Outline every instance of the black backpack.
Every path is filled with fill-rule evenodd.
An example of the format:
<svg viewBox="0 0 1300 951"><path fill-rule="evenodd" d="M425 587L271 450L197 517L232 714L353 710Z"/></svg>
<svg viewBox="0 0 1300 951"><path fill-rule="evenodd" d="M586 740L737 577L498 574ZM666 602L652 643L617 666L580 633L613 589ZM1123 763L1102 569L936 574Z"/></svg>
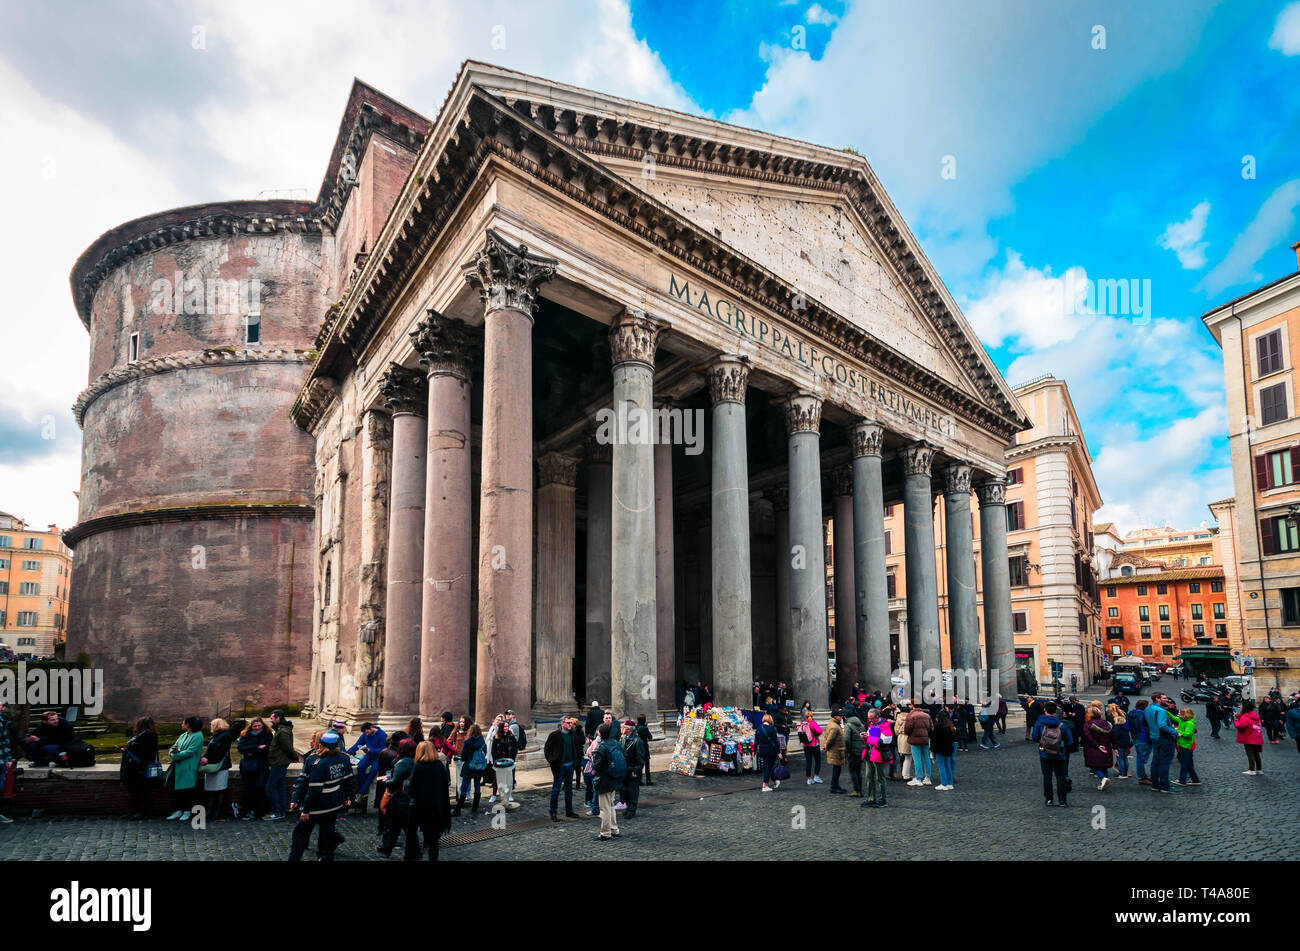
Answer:
<svg viewBox="0 0 1300 951"><path fill-rule="evenodd" d="M1040 734L1039 748L1041 752L1059 756L1062 752L1064 747L1063 729L1062 724L1059 722L1054 725L1044 727Z"/></svg>

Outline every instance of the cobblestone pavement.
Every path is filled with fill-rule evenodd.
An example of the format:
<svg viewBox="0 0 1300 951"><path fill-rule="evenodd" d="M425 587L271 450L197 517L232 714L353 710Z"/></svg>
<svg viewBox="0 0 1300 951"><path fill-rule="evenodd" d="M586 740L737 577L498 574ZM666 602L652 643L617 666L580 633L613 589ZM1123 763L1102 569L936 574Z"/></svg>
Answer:
<svg viewBox="0 0 1300 951"><path fill-rule="evenodd" d="M623 835L609 843L596 842L597 819L549 823L545 790L520 791L521 808L507 817L505 832L492 830L492 816L454 819L453 839L490 837L457 845L444 839L443 860L616 859L1021 859L1278 858L1300 832L1300 757L1292 741L1264 746L1264 776L1244 776L1245 757L1230 728L1214 741L1203 721L1195 761L1204 784L1159 796L1130 778L1099 792L1078 755L1070 763L1074 787L1070 809L1044 807L1036 747L1012 729L999 750L957 753L957 789L948 793L891 782L887 810L860 809L858 800L829 793L829 769L823 765L824 785L805 785L801 757L791 757L793 777L773 793L760 793L754 776L689 778L657 772L654 786L643 789L642 809L634 820L620 819ZM0 860L47 859L80 860L281 860L288 854L289 823L221 822L201 832L181 823L133 823L112 819L56 818L20 821L0 829ZM350 818L340 826L347 840L338 853L339 860L377 860L374 816Z"/></svg>

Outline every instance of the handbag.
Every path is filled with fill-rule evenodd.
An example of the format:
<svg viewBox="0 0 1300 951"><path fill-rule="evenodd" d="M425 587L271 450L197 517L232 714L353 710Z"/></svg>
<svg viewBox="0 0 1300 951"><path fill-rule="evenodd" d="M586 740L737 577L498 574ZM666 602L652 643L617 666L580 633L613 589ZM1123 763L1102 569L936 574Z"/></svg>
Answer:
<svg viewBox="0 0 1300 951"><path fill-rule="evenodd" d="M775 767L773 774L774 778L779 781L789 780L791 774L788 766L782 764Z"/></svg>
<svg viewBox="0 0 1300 951"><path fill-rule="evenodd" d="M515 764L515 760L511 758L503 758L505 757L495 759L492 764L495 769L509 769L513 768Z"/></svg>

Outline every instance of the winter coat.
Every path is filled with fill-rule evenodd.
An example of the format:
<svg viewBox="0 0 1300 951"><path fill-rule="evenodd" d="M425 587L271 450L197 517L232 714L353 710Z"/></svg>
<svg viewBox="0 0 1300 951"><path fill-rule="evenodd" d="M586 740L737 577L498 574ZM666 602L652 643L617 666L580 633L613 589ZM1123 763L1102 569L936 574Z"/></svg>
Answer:
<svg viewBox="0 0 1300 951"><path fill-rule="evenodd" d="M240 737L237 742L237 749L241 755L240 768L241 773L255 773L261 770L267 769L267 759L272 739L272 732L266 728L255 734L251 732Z"/></svg>
<svg viewBox="0 0 1300 951"><path fill-rule="evenodd" d="M1114 764L1114 754L1113 729L1110 723L1104 719L1095 719L1086 723L1083 733L1082 742L1085 767L1092 769L1108 769Z"/></svg>
<svg viewBox="0 0 1300 951"><path fill-rule="evenodd" d="M822 735L822 745L825 750L826 760L830 766L844 765L846 756L846 747L845 730L837 720L832 717Z"/></svg>
<svg viewBox="0 0 1300 951"><path fill-rule="evenodd" d="M1196 732L1195 720L1194 716L1184 719L1178 717L1171 714L1170 719L1178 733L1176 744L1178 748L1194 749L1195 745L1194 736Z"/></svg>
<svg viewBox="0 0 1300 951"><path fill-rule="evenodd" d="M773 724L761 724L756 733L756 742L758 754L765 759L778 757L780 751L779 739Z"/></svg>
<svg viewBox="0 0 1300 951"><path fill-rule="evenodd" d="M583 757L583 739L579 730L573 729L567 732L557 729L548 736L544 746L544 756L553 773L559 774L566 764L580 763Z"/></svg>
<svg viewBox="0 0 1300 951"><path fill-rule="evenodd" d="M461 776L482 776L485 770L470 770L470 764L473 760L476 752L482 750L486 757L486 744L482 736L466 737L461 747L460 753L462 762L461 769ZM491 766L491 759L486 762Z"/></svg>
<svg viewBox="0 0 1300 951"><path fill-rule="evenodd" d="M448 831L451 827L451 815L448 798L450 779L446 765L440 758L414 764L410 777L408 792L413 809L423 812L428 809L433 815L433 827L435 831Z"/></svg>
<svg viewBox="0 0 1300 951"><path fill-rule="evenodd" d="M1033 741L1038 742L1044 730L1056 726L1060 727L1062 734L1061 752L1057 754L1048 753L1040 747L1039 751L1040 759L1061 760L1068 759L1068 751L1073 743L1072 732L1072 725L1068 720L1064 720L1054 715L1044 713L1037 720L1031 734Z"/></svg>
<svg viewBox="0 0 1300 951"><path fill-rule="evenodd" d="M506 759L515 760L518 754L518 743L512 732L508 730L499 730L494 733L491 744L487 747L487 755L489 763L494 763L499 759Z"/></svg>
<svg viewBox="0 0 1300 951"><path fill-rule="evenodd" d="M867 746L861 735L867 728L859 717L855 716L846 719L843 729L846 748L846 757L849 762L857 762L862 759Z"/></svg>
<svg viewBox="0 0 1300 951"><path fill-rule="evenodd" d="M955 730L954 726L936 724L931 730L929 738L931 749L936 756L949 756L953 754L955 742Z"/></svg>
<svg viewBox="0 0 1300 951"><path fill-rule="evenodd" d="M905 724L909 715L899 711L894 719L891 730L896 742L897 752L900 757L905 757L909 754L910 746L908 737L904 730Z"/></svg>
<svg viewBox="0 0 1300 951"><path fill-rule="evenodd" d="M1248 745L1263 745L1264 739L1260 726L1261 721L1259 716L1255 711L1244 712L1236 718L1234 725L1236 729L1236 741L1241 744Z"/></svg>
<svg viewBox="0 0 1300 951"><path fill-rule="evenodd" d="M144 779L147 766L158 759L158 735L154 732L145 730L131 738L124 747L120 766L119 775L122 781L126 782ZM5 758L0 757L0 762Z"/></svg>
<svg viewBox="0 0 1300 951"><path fill-rule="evenodd" d="M594 779L594 789L597 794L609 793L618 788L623 781L608 774L611 760L611 748L617 742L612 738L608 740L602 740L595 750L592 759L592 764Z"/></svg>
<svg viewBox="0 0 1300 951"><path fill-rule="evenodd" d="M177 791L195 788L197 781L198 761L203 745L203 736L201 730L180 734L171 749L171 765L167 775L167 785Z"/></svg>
<svg viewBox="0 0 1300 951"><path fill-rule="evenodd" d="M905 718L904 729L908 739L909 746L923 746L929 743L930 732L933 728L933 722L929 714L921 710L914 710Z"/></svg>
<svg viewBox="0 0 1300 951"><path fill-rule="evenodd" d="M298 756L293 746L292 725L285 721L274 727L271 746L267 754L267 763L269 767L286 767L297 760Z"/></svg>
<svg viewBox="0 0 1300 951"><path fill-rule="evenodd" d="M1300 705L1290 707L1287 713L1285 724L1288 735L1294 739L1300 738Z"/></svg>
<svg viewBox="0 0 1300 951"><path fill-rule="evenodd" d="M1114 745L1117 750L1126 750L1131 748L1133 744L1131 735L1129 730L1127 717L1119 722L1114 723L1112 731L1113 741Z"/></svg>
<svg viewBox="0 0 1300 951"><path fill-rule="evenodd" d="M877 725L871 727L866 731L868 735L867 744L869 751L869 762L874 763L882 763L887 762L886 756L889 754L890 746L889 740L894 736L888 721L878 721Z"/></svg>
<svg viewBox="0 0 1300 951"><path fill-rule="evenodd" d="M805 747L815 747L819 746L819 738L823 731L821 727L817 722L815 718L810 718L801 722L798 731L801 743Z"/></svg>

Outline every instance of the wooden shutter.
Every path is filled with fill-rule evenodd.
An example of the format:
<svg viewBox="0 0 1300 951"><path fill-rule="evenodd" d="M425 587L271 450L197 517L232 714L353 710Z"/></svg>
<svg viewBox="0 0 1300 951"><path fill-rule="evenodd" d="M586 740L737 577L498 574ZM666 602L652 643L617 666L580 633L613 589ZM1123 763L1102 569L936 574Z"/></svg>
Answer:
<svg viewBox="0 0 1300 951"><path fill-rule="evenodd" d="M1260 524L1261 544L1264 555L1278 554L1277 541L1274 528L1274 520L1271 518L1265 518L1260 520Z"/></svg>
<svg viewBox="0 0 1300 951"><path fill-rule="evenodd" d="M1300 447L1293 447L1290 449L1291 475L1292 483L1300 480Z"/></svg>
<svg viewBox="0 0 1300 951"><path fill-rule="evenodd" d="M1261 491L1266 490L1270 487L1270 477L1267 454L1260 454L1255 457L1255 474L1257 489Z"/></svg>

